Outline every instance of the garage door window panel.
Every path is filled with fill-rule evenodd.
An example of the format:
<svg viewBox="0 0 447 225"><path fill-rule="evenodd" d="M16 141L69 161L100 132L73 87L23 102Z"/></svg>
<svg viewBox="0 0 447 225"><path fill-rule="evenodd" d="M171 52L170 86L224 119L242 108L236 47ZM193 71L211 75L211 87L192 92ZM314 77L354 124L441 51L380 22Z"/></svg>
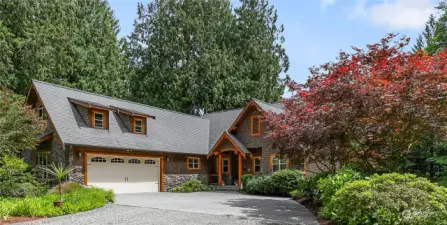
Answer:
<svg viewBox="0 0 447 225"><path fill-rule="evenodd" d="M145 160L145 162L143 163L148 164L154 164L155 166L156 162L154 160L148 159L150 160Z"/></svg>
<svg viewBox="0 0 447 225"><path fill-rule="evenodd" d="M111 163L124 163L124 159L120 158L113 158L112 160L111 158Z"/></svg>
<svg viewBox="0 0 447 225"><path fill-rule="evenodd" d="M106 159L102 157L95 157L91 159L91 162L106 162Z"/></svg>
<svg viewBox="0 0 447 225"><path fill-rule="evenodd" d="M141 161L138 159L129 159L128 162L130 164L141 164Z"/></svg>

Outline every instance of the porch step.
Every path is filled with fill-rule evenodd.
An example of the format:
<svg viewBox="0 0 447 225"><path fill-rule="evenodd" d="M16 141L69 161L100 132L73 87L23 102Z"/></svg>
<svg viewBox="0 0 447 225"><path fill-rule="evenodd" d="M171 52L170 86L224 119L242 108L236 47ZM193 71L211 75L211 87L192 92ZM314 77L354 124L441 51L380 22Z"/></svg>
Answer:
<svg viewBox="0 0 447 225"><path fill-rule="evenodd" d="M239 191L239 187L237 186L229 185L225 185L227 186L216 186L215 192L216 191L231 192L237 192Z"/></svg>

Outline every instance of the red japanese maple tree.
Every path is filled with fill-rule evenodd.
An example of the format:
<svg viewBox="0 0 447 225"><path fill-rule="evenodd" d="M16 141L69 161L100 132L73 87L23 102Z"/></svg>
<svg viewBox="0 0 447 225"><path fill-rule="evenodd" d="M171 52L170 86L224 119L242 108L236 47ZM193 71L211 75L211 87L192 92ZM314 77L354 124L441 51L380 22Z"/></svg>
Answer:
<svg viewBox="0 0 447 225"><path fill-rule="evenodd" d="M273 139L273 146L280 149L283 153L304 160L305 171L309 161L315 161L320 169L335 170L338 166L349 163L358 165L367 170L375 170L379 169L396 170L401 163L402 156L407 153L409 146L418 142L423 136L436 135L443 138L445 133L444 126L446 120L447 52L442 52L432 56L420 52L415 54L407 53L403 49L409 42L409 38L398 38L392 33L376 44L368 45L366 49L353 48L353 53L340 52L336 62L332 62L310 69L311 75L305 84L290 82L286 84L292 93L291 97L283 99L284 112L280 114L267 113L265 118L268 129L267 138Z"/></svg>

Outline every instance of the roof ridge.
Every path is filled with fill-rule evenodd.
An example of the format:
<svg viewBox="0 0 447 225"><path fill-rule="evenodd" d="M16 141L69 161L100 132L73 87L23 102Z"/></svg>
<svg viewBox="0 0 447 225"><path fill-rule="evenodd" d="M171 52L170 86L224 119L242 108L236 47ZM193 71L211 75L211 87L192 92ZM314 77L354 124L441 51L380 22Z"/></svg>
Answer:
<svg viewBox="0 0 447 225"><path fill-rule="evenodd" d="M207 115L211 114L222 113L231 111L240 110L246 107L239 107L241 108L236 108L230 109L219 111L209 113L205 113L204 116Z"/></svg>
<svg viewBox="0 0 447 225"><path fill-rule="evenodd" d="M254 98L251 98L255 100L255 101L259 101L265 104L269 105L273 107L279 108L281 108L272 104L278 103L282 103L279 101L280 102L271 103L265 102L265 101Z"/></svg>
<svg viewBox="0 0 447 225"><path fill-rule="evenodd" d="M145 104L132 101L119 98L117 98L101 94L90 92L83 90L78 89L60 85L46 82L33 79L32 78L32 82L35 82L49 85L57 87L75 91L84 93L94 95L111 99L117 100L134 104L141 105L147 107L149 107L161 110L178 114L188 116L199 119L204 120L208 120L210 119L199 117L201 116L197 116L176 111L162 108Z"/></svg>

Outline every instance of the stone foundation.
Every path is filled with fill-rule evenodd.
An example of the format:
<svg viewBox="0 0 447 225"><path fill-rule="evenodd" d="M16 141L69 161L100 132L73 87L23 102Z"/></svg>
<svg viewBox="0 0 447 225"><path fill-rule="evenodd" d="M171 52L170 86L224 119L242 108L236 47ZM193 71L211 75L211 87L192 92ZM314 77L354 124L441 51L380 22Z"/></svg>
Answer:
<svg viewBox="0 0 447 225"><path fill-rule="evenodd" d="M208 184L208 174L164 174L164 191L166 192L171 191L173 187L179 186L186 182L190 180L196 179L201 181L204 184Z"/></svg>

